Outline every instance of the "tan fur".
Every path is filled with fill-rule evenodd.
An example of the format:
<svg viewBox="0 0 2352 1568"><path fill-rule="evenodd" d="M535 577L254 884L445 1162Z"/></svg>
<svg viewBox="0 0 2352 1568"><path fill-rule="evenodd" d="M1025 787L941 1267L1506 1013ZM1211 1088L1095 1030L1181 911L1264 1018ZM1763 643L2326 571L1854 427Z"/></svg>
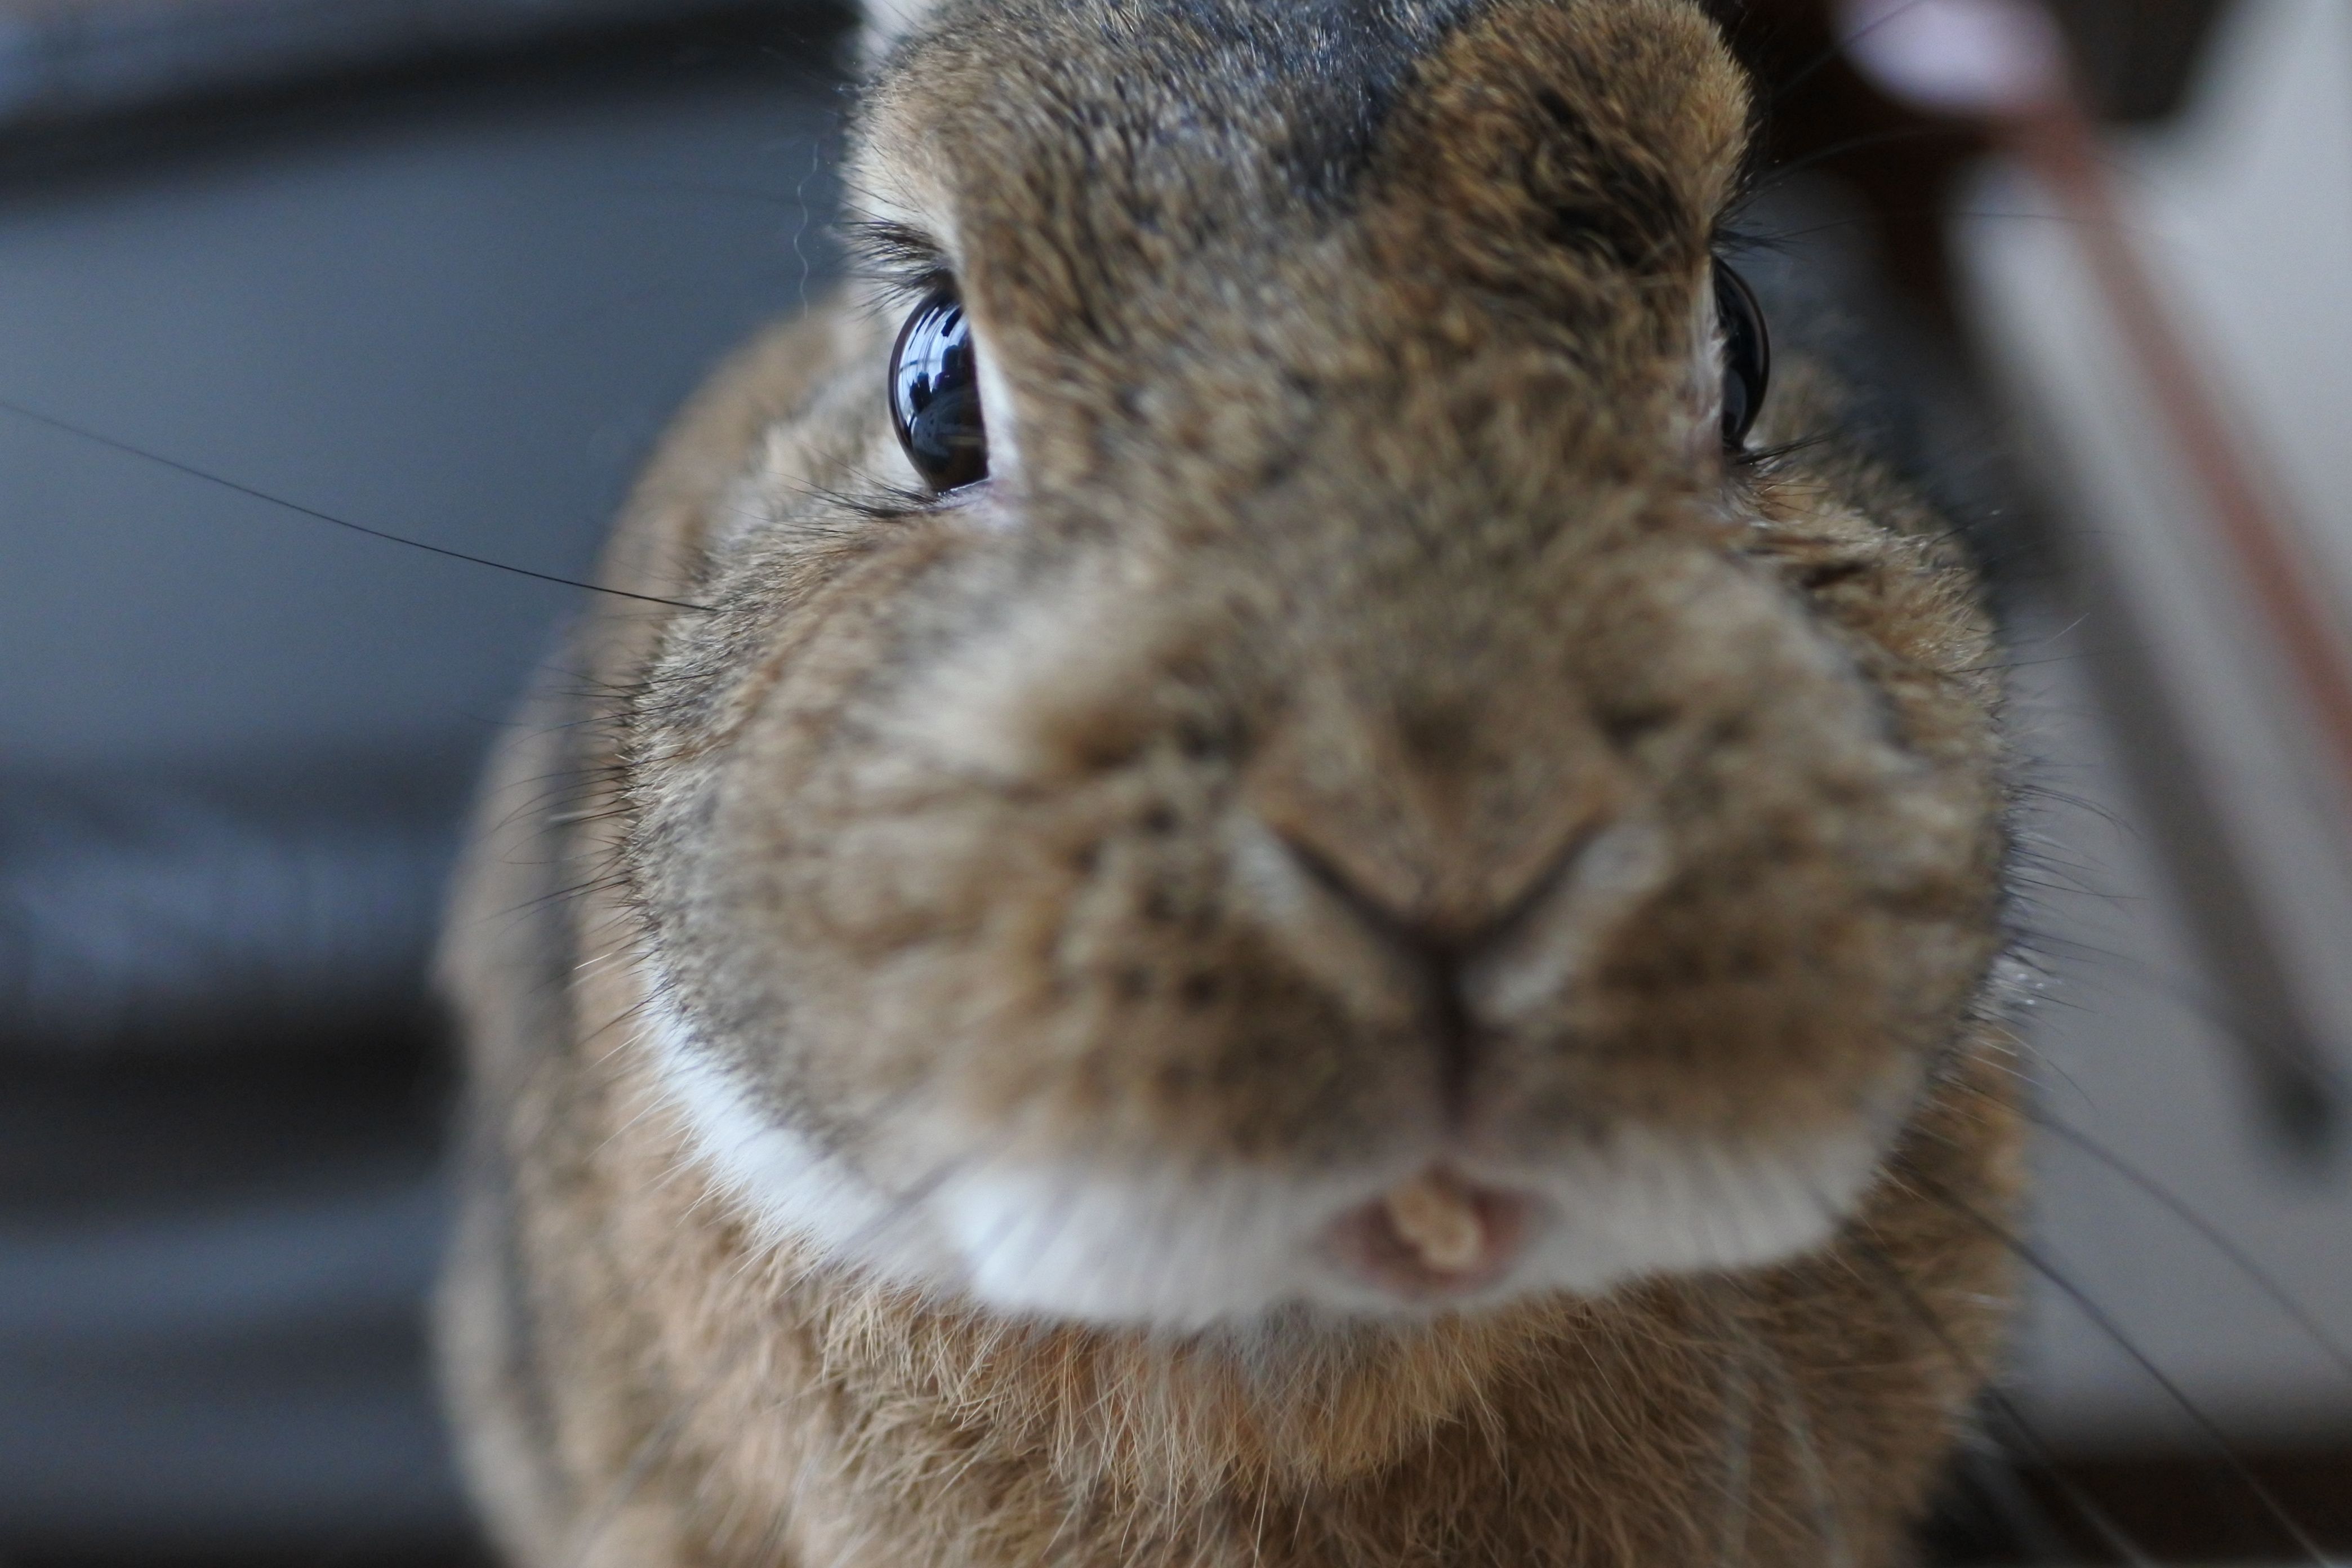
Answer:
<svg viewBox="0 0 2352 1568"><path fill-rule="evenodd" d="M1996 1348L2008 1272L1986 1224L2013 1199L2017 1131L1987 988L2004 849L1988 626L1931 516L1836 445L1729 473L1693 373L1711 235L1743 155L1746 91L1707 25L1680 0L1495 0L1432 43L1344 191L1318 191L1246 102L1152 83L1134 6L970 3L897 47L870 95L856 181L889 215L929 215L1013 399L985 526L955 508L848 506L893 456L878 390L894 321L847 300L756 346L691 409L648 477L610 555L614 584L709 607L604 609L579 637L575 694L541 699L499 767L444 960L474 1060L467 1223L442 1308L442 1345L472 1471L507 1553L526 1564L1004 1565L1853 1564L1895 1561ZM701 1027L754 1103L821 1122L829 1146L908 1191L959 1153L1318 1174L1434 1120L1447 1071L1466 1075L1463 1137L1531 1160L1636 1125L1712 1149L1810 1138L1897 1107L1882 1173L1826 1247L1769 1268L1653 1278L1590 1300L1541 1294L1424 1321L1299 1314L1188 1335L1019 1319L863 1276L755 1219L701 1157L646 1043L651 984ZM1630 823L1656 848L1649 879L1576 905L1578 978L1513 1005L1465 1066L1438 1063L1418 992L1337 914L1280 925L1219 858L1237 823L1305 847L1433 945L1509 958L1518 910L1577 843ZM1801 373L1777 389L1763 439L1816 432L1835 407Z"/></svg>

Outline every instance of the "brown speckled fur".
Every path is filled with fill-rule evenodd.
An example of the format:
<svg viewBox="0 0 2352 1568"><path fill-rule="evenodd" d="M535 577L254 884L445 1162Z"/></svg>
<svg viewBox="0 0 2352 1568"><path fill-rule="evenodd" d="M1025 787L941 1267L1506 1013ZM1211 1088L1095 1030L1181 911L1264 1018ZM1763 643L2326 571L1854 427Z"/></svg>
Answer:
<svg viewBox="0 0 2352 1568"><path fill-rule="evenodd" d="M947 257L1018 405L1011 530L873 489L892 447L879 390L892 321L846 300L755 345L681 421L612 548L610 581L712 609L604 608L577 639L575 695L541 699L499 766L443 960L474 1063L467 1215L441 1313L445 1363L471 1470L506 1552L531 1568L1001 1568L1891 1564L1996 1350L2009 1279L1995 1239L1937 1194L2007 1209L2018 1134L1986 986L1998 945L2002 800L1988 626L1934 517L1836 441L1727 468L1692 371L1714 224L1735 192L1748 99L1709 25L1682 0L1362 0L1402 45L1336 99L1256 81L1269 0L950 0L943 23L890 53L866 107L856 182L883 204L952 210ZM698 1160L641 1043L647 954L766 1103L793 1110L877 1172L919 1179L903 1126L981 1129L1008 1145L1313 1170L1430 1103L1435 1068L1412 1011L1338 948L1278 950L1252 932L1206 850L1212 824L1246 808L1441 936L1478 931L1591 824L1642 816L1673 846L1673 874L1613 931L1588 980L1481 1046L1479 1085L1498 1135L1538 1148L1628 1119L1708 1140L1826 1127L1892 1077L1909 1088L1895 1153L1827 1248L1765 1269L1653 1279L1591 1300L1541 1297L1423 1322L1311 1321L1187 1337L1013 1320L879 1286L756 1229ZM1818 434L1835 404L1802 370L1783 375L1760 440Z"/></svg>

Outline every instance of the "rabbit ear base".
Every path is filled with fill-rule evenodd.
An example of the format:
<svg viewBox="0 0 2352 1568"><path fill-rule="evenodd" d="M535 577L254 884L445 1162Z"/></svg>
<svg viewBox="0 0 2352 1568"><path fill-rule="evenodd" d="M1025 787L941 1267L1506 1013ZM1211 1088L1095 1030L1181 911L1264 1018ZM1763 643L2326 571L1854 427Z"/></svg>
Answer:
<svg viewBox="0 0 2352 1568"><path fill-rule="evenodd" d="M898 39L919 24L935 7L937 0L864 0L863 59L869 67L877 62Z"/></svg>

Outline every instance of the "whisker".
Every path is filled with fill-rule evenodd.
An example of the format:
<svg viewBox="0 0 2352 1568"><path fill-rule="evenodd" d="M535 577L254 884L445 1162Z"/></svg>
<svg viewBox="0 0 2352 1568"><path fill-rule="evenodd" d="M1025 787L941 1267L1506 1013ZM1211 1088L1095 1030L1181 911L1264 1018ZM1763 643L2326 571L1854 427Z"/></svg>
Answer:
<svg viewBox="0 0 2352 1568"><path fill-rule="evenodd" d="M1979 1501L1995 1515L2032 1562L2057 1566L2074 1563L2079 1555L2072 1549L2061 1529L2023 1480L2011 1457L1991 1447L1982 1448L1963 1447L1952 1473L1958 1486L1977 1495Z"/></svg>
<svg viewBox="0 0 2352 1568"><path fill-rule="evenodd" d="M961 1156L937 1163L911 1184L894 1192L887 1210L849 1236L842 1250L854 1255L907 1219L919 1207L971 1163L968 1157Z"/></svg>
<svg viewBox="0 0 2352 1568"><path fill-rule="evenodd" d="M2136 1187L2189 1227L2210 1245L2262 1293L2347 1376L2352 1379L2352 1354L2273 1276L2213 1223L2149 1173L2085 1131L2029 1103L2024 1112L2035 1125L2057 1136Z"/></svg>
<svg viewBox="0 0 2352 1568"><path fill-rule="evenodd" d="M707 614L713 606L606 586L496 560L359 523L230 479L197 466L104 435L10 399L0 397L0 409L18 418L139 460L236 493L292 513L370 538L525 578L616 598Z"/></svg>
<svg viewBox="0 0 2352 1568"><path fill-rule="evenodd" d="M2328 1568L2329 1560L2214 1422L2096 1300L2032 1246L1898 1153L1894 1162L1910 1183L2001 1242L2018 1258L2063 1294L2089 1321L2123 1352L2179 1411L2261 1509L2301 1553L2319 1568Z"/></svg>
<svg viewBox="0 0 2352 1568"><path fill-rule="evenodd" d="M1906 126L1860 134L1816 148L1798 158L1763 170L1754 188L1755 194L1766 194L1797 174L1848 153L1881 146L1921 140L1955 139L1973 142L1982 141L1982 132L1969 125L1933 124Z"/></svg>
<svg viewBox="0 0 2352 1568"><path fill-rule="evenodd" d="M656 1468L666 1460L684 1431L690 1407L683 1405L667 1419L647 1432L632 1451L627 1462L606 1493L598 1501L594 1512L583 1521L578 1549L572 1553L573 1568L588 1568L605 1532L613 1528Z"/></svg>
<svg viewBox="0 0 2352 1568"><path fill-rule="evenodd" d="M2156 1568L2155 1561L2077 1484L2065 1476L2051 1446L2015 1402L1993 1383L1990 1369L1959 1345L1885 1247L1856 1227L1847 1232L1845 1254L1868 1265L1879 1288L1888 1292L1937 1342L1956 1367L1980 1387L1982 1403L2000 1417L2077 1514L2130 1568Z"/></svg>
<svg viewBox="0 0 2352 1568"><path fill-rule="evenodd" d="M1717 1310L1727 1328L1727 1338L1737 1342L1734 1352L1726 1356L1724 1369L1726 1434L1724 1447L1723 1511L1719 1530L1721 1544L1719 1561L1723 1568L1739 1568L1746 1557L1754 1441L1753 1422L1755 1390L1753 1333L1735 1321L1734 1309L1717 1300ZM1722 1283L1727 1289L1733 1284L1728 1279Z"/></svg>
<svg viewBox="0 0 2352 1568"><path fill-rule="evenodd" d="M1925 0L1910 0L1907 4L1879 16L1847 35L1835 38L1829 47L1820 51L1790 76L1774 85L1765 98L1767 110L1776 109L1787 96L1822 69L1832 64L1853 45L1916 8Z"/></svg>
<svg viewBox="0 0 2352 1568"><path fill-rule="evenodd" d="M1818 1436L1800 1389L1780 1352L1763 1338L1743 1325L1744 1335L1758 1353L1757 1362L1775 1388L1783 1428L1798 1461L1811 1507L1816 1538L1824 1549L1829 1568L1854 1568L1850 1544L1845 1534L1843 1514L1834 1501L1823 1461Z"/></svg>

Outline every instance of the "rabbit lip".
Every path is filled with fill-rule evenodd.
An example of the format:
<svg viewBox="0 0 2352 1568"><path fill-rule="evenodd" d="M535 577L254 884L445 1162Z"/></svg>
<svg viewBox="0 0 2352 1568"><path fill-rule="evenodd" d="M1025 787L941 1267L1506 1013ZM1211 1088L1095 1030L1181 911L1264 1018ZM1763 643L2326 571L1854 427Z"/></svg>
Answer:
<svg viewBox="0 0 2352 1568"><path fill-rule="evenodd" d="M1530 1196L1479 1185L1442 1165L1433 1165L1339 1216L1326 1232L1327 1250L1345 1270L1384 1291L1408 1300L1440 1300L1471 1294L1502 1279L1525 1251L1535 1229L1536 1204Z"/></svg>

